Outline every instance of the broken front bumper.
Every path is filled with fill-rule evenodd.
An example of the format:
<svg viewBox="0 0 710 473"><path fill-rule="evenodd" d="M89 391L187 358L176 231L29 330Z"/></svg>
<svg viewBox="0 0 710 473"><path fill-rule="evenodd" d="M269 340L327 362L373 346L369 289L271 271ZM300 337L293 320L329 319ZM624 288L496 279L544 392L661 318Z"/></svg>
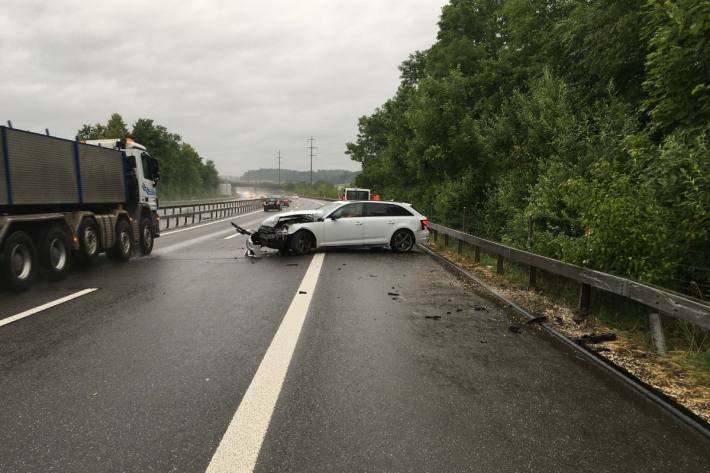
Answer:
<svg viewBox="0 0 710 473"><path fill-rule="evenodd" d="M262 226L258 231L254 232L248 240L248 244L250 243L254 245L264 246L272 249L283 250L287 249L289 234L279 228Z"/></svg>

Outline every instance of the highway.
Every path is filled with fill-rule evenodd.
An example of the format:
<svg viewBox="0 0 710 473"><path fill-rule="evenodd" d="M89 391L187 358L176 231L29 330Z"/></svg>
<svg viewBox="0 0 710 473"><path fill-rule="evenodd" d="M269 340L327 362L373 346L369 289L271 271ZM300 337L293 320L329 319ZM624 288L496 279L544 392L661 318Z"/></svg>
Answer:
<svg viewBox="0 0 710 473"><path fill-rule="evenodd" d="M40 282L25 294L0 293L0 472L523 472L707 472L710 464L710 442L540 330L526 326L519 335L507 329L516 316L457 279L423 253L394 254L384 250L334 250L303 257L277 255L255 260L244 256L244 236L234 236L229 220L253 229L265 216L259 212L169 232L157 239L155 253L120 265L102 258L94 268L74 268L68 278L58 283ZM320 203L300 198L293 206L310 209Z"/></svg>

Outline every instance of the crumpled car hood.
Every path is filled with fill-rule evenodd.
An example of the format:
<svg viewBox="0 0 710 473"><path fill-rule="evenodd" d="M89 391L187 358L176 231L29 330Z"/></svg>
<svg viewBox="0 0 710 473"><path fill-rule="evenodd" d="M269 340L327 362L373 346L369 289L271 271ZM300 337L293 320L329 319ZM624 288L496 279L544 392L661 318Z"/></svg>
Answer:
<svg viewBox="0 0 710 473"><path fill-rule="evenodd" d="M282 221L297 220L299 216L301 216L313 219L316 213L317 215L317 210L313 210L301 211L293 211L282 213L275 215L269 217L262 221L261 226L274 227L278 225L278 223Z"/></svg>

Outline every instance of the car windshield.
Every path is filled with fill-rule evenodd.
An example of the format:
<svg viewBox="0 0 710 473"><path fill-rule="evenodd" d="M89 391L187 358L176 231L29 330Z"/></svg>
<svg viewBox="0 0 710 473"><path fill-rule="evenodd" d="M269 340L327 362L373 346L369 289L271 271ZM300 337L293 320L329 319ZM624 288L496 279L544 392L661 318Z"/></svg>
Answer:
<svg viewBox="0 0 710 473"><path fill-rule="evenodd" d="M317 209L317 213L321 216L324 217L331 213L332 211L336 209L342 205L342 202L332 202L326 204L322 206Z"/></svg>

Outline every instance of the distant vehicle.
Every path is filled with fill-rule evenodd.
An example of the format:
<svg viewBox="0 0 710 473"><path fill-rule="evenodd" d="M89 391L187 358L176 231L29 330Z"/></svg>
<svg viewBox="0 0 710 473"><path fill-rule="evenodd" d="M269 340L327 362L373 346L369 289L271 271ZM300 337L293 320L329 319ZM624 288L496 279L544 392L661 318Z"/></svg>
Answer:
<svg viewBox="0 0 710 473"><path fill-rule="evenodd" d="M61 279L66 275L73 260L89 264L104 251L115 261L128 261L136 244L144 255L152 252L154 241L160 235L156 186L160 178L158 162L143 146L128 139L107 139L82 142L33 133L2 126L0 130L0 160L6 164L0 167L0 278L13 292L28 289L40 266L50 279Z"/></svg>
<svg viewBox="0 0 710 473"><path fill-rule="evenodd" d="M281 205L284 207L290 207L291 200L287 197L286 196L282 196L281 198L280 196L281 201Z"/></svg>
<svg viewBox="0 0 710 473"><path fill-rule="evenodd" d="M349 201L361 201L365 200L378 201L380 200L380 195L372 193L370 189L352 188L346 188L341 196L340 200Z"/></svg>
<svg viewBox="0 0 710 473"><path fill-rule="evenodd" d="M335 201L314 210L296 211L288 212L270 217L264 220L257 231L250 231L237 227L238 232L250 235L248 246L250 251L257 252L263 246L286 252L290 251L296 254L305 254L315 249L326 247L354 246L379 247L387 246L397 252L406 252L411 250L417 241L425 241L428 235L429 220L413 208L410 204L389 202Z"/></svg>
<svg viewBox="0 0 710 473"><path fill-rule="evenodd" d="M366 201L370 200L370 193L371 195L370 189L352 188L346 188L342 197L341 200L348 201Z"/></svg>
<svg viewBox="0 0 710 473"><path fill-rule="evenodd" d="M293 194L292 197L292 199L299 199L299 195L297 194Z"/></svg>
<svg viewBox="0 0 710 473"><path fill-rule="evenodd" d="M275 197L268 197L264 199L263 205L263 209L264 211L275 210L280 211L282 208L281 201L279 198Z"/></svg>

